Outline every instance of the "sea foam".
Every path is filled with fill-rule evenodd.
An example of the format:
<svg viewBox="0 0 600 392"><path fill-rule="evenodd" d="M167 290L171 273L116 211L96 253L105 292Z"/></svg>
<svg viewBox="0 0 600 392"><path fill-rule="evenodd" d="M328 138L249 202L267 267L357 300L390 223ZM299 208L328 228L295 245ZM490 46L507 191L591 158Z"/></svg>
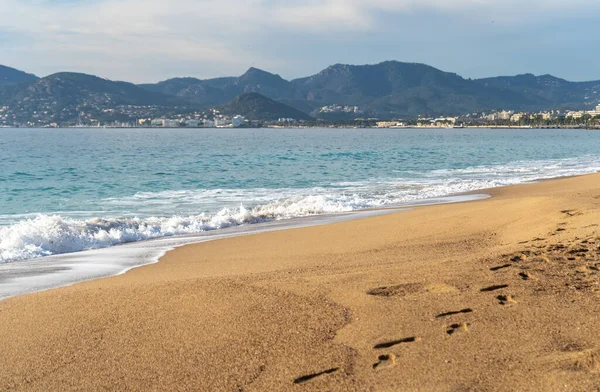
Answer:
<svg viewBox="0 0 600 392"><path fill-rule="evenodd" d="M63 217L56 215L40 215L34 218L23 220L11 226L0 229L0 262L7 262L80 251L86 249L94 249L108 247L123 243L176 235L190 234L236 226L241 224L258 222L260 218L252 216L242 205L236 212L225 209L212 216L201 215L184 217L176 216L166 218L152 217L147 218L119 219L114 218L108 219L96 218L85 220L80 220Z"/></svg>
<svg viewBox="0 0 600 392"><path fill-rule="evenodd" d="M341 213L365 209L400 205L467 192L552 177L590 173L600 170L600 160L594 157L550 161L525 161L504 165L473 167L449 170L443 169L419 173L412 173L412 177L379 179L332 184L328 187L268 189L208 189L138 193L129 197L104 199L105 206L119 210L128 209L136 211L137 217L102 217L85 219L78 213L33 215L0 228L0 263L4 263L92 249L105 248L120 244L164 237L194 234L243 225L317 215ZM181 205L213 212L167 216L152 216L141 212L146 211L170 211Z"/></svg>

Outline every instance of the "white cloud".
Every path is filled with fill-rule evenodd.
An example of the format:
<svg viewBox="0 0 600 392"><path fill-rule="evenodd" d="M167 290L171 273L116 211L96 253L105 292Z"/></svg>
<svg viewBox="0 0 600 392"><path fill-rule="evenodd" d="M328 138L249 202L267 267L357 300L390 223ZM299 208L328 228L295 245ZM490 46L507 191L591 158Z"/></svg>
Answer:
<svg viewBox="0 0 600 392"><path fill-rule="evenodd" d="M29 37L28 47L13 48L10 42L0 43L0 48L27 58L35 54L46 62L56 63L56 70L63 69L98 73L108 65L110 71L120 68L120 72L110 73L112 77L140 81L156 77L148 68L148 64L173 63L196 63L200 69L204 65L216 72L235 72L250 63L257 63L266 66L275 66L278 62L261 58L260 54L247 51L237 43L237 38L253 27L247 23L235 23L235 18L253 18L253 13L248 2L225 12L217 1L182 1L176 6L170 2L153 0L106 0L88 3L70 3L54 4L26 1L0 0L0 29Z"/></svg>
<svg viewBox="0 0 600 392"><path fill-rule="evenodd" d="M495 21L497 25L512 26L547 18L559 18L580 12L585 8L600 9L597 0L462 0L261 0L96 0L92 1L10 0L0 0L0 30L27 39L27 47L18 47L10 42L0 42L0 49L6 57L36 63L36 58L46 65L40 69L49 70L70 69L89 72L107 71L109 77L139 81L176 76L171 73L197 65L196 76L212 76L238 73L251 64L276 70L286 62L293 60L249 49L255 41L267 47L270 40L276 41L280 33L302 36L312 35L332 40L345 34L359 34L383 31L391 27L379 21L382 14L396 17L399 25L408 19L426 18L431 14L445 14L448 18L476 24Z"/></svg>
<svg viewBox="0 0 600 392"><path fill-rule="evenodd" d="M43 0L0 0L0 27L39 32L48 26L109 34L155 34L160 31L169 32L243 33L273 27L284 27L302 29L318 26L323 30L352 30L378 27L373 11L405 13L422 11L452 13L462 17L513 13L514 17L542 15L560 11L579 13L586 7L598 7L598 2L594 0L503 0L312 0L297 1L235 0L122 0L70 1L66 2Z"/></svg>

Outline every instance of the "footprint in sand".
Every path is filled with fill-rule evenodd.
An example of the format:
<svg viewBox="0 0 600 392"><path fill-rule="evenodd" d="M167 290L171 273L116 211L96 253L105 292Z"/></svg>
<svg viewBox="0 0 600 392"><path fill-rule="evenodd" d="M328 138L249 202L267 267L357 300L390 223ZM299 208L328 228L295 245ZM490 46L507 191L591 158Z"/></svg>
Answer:
<svg viewBox="0 0 600 392"><path fill-rule="evenodd" d="M382 369L394 366L396 363L396 356L393 354L387 354L383 355L378 356L378 362L374 363L373 365L373 369Z"/></svg>
<svg viewBox="0 0 600 392"><path fill-rule="evenodd" d="M495 285L480 289L480 292L490 292L506 288L510 287L509 286L508 284L503 284L501 285Z"/></svg>
<svg viewBox="0 0 600 392"><path fill-rule="evenodd" d="M402 284L390 286L385 286L372 289L366 292L368 295L386 297L402 297L411 294L417 293L426 290L422 284L414 283L408 283L406 284Z"/></svg>
<svg viewBox="0 0 600 392"><path fill-rule="evenodd" d="M374 349L378 349L389 348L400 344L407 343L417 342L421 341L421 338L417 337L410 337L408 338L407 338L396 340L386 342L378 344L374 346Z"/></svg>
<svg viewBox="0 0 600 392"><path fill-rule="evenodd" d="M571 371L579 371L595 373L600 372L600 356L596 350L590 349L577 351L556 352L546 356L539 358L539 361L546 364L552 365L558 368Z"/></svg>
<svg viewBox="0 0 600 392"><path fill-rule="evenodd" d="M536 280L536 277L530 273L528 272L520 272L519 275L523 280Z"/></svg>
<svg viewBox="0 0 600 392"><path fill-rule="evenodd" d="M490 268L490 271L494 271L493 272L507 268L511 267L513 265L511 264L506 264L502 265Z"/></svg>
<svg viewBox="0 0 600 392"><path fill-rule="evenodd" d="M496 298L498 299L500 304L503 305L507 305L516 304L517 302L512 296L508 295L500 295Z"/></svg>
<svg viewBox="0 0 600 392"><path fill-rule="evenodd" d="M448 335L453 335L458 332L468 332L470 324L465 322L461 323L456 323L451 325L447 327L447 331L446 331Z"/></svg>
<svg viewBox="0 0 600 392"><path fill-rule="evenodd" d="M589 248L585 247L579 247L574 249L573 249L568 252L570 254L576 255L581 257L585 257L586 254L590 251Z"/></svg>
<svg viewBox="0 0 600 392"><path fill-rule="evenodd" d="M472 313L473 311L472 309L468 308L457 311L454 311L443 313L436 315L436 318L441 318L459 314Z"/></svg>
<svg viewBox="0 0 600 392"><path fill-rule="evenodd" d="M311 380L317 377L330 374L337 372L340 368L332 368L321 372L309 374L304 376L299 377L295 379L294 380L294 384L300 384Z"/></svg>
<svg viewBox="0 0 600 392"><path fill-rule="evenodd" d="M518 254L512 257L511 257L510 261L516 263L518 263L527 261L528 257L526 254L520 253L522 254Z"/></svg>
<svg viewBox="0 0 600 392"><path fill-rule="evenodd" d="M564 210L560 212L567 215L570 217L579 216L584 214L582 213L577 210Z"/></svg>

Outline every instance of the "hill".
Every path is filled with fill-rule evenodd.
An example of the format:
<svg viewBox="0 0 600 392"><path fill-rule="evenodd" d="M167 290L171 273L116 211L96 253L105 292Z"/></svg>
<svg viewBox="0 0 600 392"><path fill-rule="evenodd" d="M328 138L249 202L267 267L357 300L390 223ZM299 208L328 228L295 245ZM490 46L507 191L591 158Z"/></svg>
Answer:
<svg viewBox="0 0 600 392"><path fill-rule="evenodd" d="M547 102L548 105L554 107L564 107L581 108L585 106L596 106L600 101L600 81L584 82L571 82L549 75L536 76L532 74L521 74L523 75L495 77L475 80L479 84L512 91L528 97L537 97Z"/></svg>
<svg viewBox="0 0 600 392"><path fill-rule="evenodd" d="M38 78L37 76L6 66L0 65L0 88L17 84L31 82L37 80Z"/></svg>
<svg viewBox="0 0 600 392"><path fill-rule="evenodd" d="M294 99L295 89L293 85L279 76L256 68L250 68L247 72L238 77L226 77L204 80L192 78L176 78L153 84L143 84L139 86L150 91L186 98L205 106L213 106L225 103L244 93L255 92L273 99Z"/></svg>
<svg viewBox="0 0 600 392"><path fill-rule="evenodd" d="M354 65L336 64L312 76L288 81L275 74L253 68L240 76L201 80L192 78L177 78L154 84L139 85L147 90L192 99L200 105L207 106L222 104L241 94L255 92L321 118L353 118L357 116L357 112L345 110L344 106L358 106L361 115L381 118L424 115L458 114L474 111L504 108L509 109L522 109L542 107L549 103L543 96L531 95L493 85L487 85L463 78L453 73L448 73L426 65L392 61L371 65ZM328 105L342 106L340 110L319 110Z"/></svg>
<svg viewBox="0 0 600 392"><path fill-rule="evenodd" d="M430 66L422 64L389 61L378 64L357 66L340 64L331 66L317 74L306 78L297 79L292 82L307 100L324 104L358 105L371 115L381 117L453 114L466 113L477 110L485 110L501 108L520 109L544 103L542 99L528 97L509 90L482 85L470 80L465 79L453 73L444 72Z"/></svg>
<svg viewBox="0 0 600 392"><path fill-rule="evenodd" d="M9 86L0 90L0 106L9 106L17 121L29 121L34 119L61 123L95 119L107 119L112 118L116 120L134 118L143 112L160 112L178 105L183 106L187 105L184 101L171 96L146 91L133 84L125 82L116 82L90 75L64 72L55 74L27 83ZM82 119L80 113L85 113Z"/></svg>
<svg viewBox="0 0 600 392"><path fill-rule="evenodd" d="M310 116L305 113L287 105L277 102L258 93L246 93L237 97L227 104L218 107L219 112L229 116L241 115L250 120L263 120L265 121L276 120L280 118L291 118L297 120L313 120Z"/></svg>
<svg viewBox="0 0 600 392"><path fill-rule="evenodd" d="M600 81L584 82L572 82L549 75L535 76L531 74L496 77L473 80L423 64L392 61L366 65L335 64L313 75L289 81L276 74L251 67L241 76L200 79L187 77L170 79L154 84L135 85L127 82L116 82L89 75L74 73L59 73L42 78L6 67L0 67L0 107L6 106L0 124L18 124L33 125L51 122L70 123L95 119L134 120L138 118L155 118L163 115L182 114L237 102L238 105L256 106L256 113L287 112L292 108L296 110L294 115L277 114L277 118L286 117L310 116L321 119L342 120L361 118L389 119L462 114L503 109L521 111L533 111L559 109L580 109L596 106L600 101ZM285 110L254 98L241 102L235 99L249 93L255 93L286 106Z"/></svg>

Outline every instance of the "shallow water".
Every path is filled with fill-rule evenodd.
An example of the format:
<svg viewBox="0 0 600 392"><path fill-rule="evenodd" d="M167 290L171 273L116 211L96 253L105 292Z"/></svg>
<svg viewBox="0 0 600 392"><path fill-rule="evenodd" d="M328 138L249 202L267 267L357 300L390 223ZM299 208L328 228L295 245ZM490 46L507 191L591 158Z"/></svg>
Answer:
<svg viewBox="0 0 600 392"><path fill-rule="evenodd" d="M600 132L580 130L478 130L455 129L432 130L316 129L299 130L263 129L173 130L153 129L122 130L104 129L1 129L0 134L0 264L117 245L142 240L200 233L243 225L324 214L332 214L409 203L474 190L560 176L597 172L600 168Z"/></svg>

